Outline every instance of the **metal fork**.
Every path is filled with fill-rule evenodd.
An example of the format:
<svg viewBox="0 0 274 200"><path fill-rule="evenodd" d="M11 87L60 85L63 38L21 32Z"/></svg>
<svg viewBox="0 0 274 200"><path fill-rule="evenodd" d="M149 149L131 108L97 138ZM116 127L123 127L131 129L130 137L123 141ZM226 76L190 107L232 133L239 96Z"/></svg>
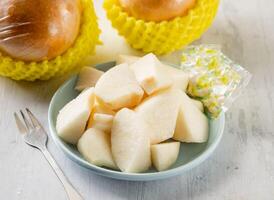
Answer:
<svg viewBox="0 0 274 200"><path fill-rule="evenodd" d="M14 113L15 120L18 128L19 132L23 134L24 141L29 145L38 149L42 152L44 156L47 160L63 185L66 191L69 200L84 200L81 196L74 188L67 179L60 168L59 167L56 162L47 149L47 142L48 138L46 133L44 129L40 123L30 110L26 107L26 112L28 116L28 119L22 110L20 110L20 111L23 121L18 117L17 113Z"/></svg>

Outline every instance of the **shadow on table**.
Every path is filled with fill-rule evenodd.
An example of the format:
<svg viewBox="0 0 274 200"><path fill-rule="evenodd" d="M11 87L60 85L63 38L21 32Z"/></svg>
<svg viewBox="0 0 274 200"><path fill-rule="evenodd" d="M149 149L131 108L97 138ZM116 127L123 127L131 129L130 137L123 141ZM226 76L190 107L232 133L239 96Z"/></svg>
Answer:
<svg viewBox="0 0 274 200"><path fill-rule="evenodd" d="M67 80L68 80L71 75L64 75L64 76L56 78L51 79L47 81L37 81L33 82L21 81L15 81L9 80L13 82L14 86L19 93L21 93L31 99L34 99L35 101L39 101L39 103L44 103L49 104L50 101L52 97L58 88Z"/></svg>

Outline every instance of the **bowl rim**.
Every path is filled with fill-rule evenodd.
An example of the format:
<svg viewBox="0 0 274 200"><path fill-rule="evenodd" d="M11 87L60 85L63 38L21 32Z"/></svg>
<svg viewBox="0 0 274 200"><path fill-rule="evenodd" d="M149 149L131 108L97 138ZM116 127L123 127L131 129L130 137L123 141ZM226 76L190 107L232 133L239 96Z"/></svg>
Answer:
<svg viewBox="0 0 274 200"><path fill-rule="evenodd" d="M221 113L218 119L220 124L216 138L214 142L204 151L199 154L196 158L185 164L181 166L163 171L158 172L138 173L127 173L96 166L88 162L82 158L72 153L58 136L54 125L53 116L53 108L57 98L60 94L63 89L65 88L73 81L77 78L77 74L68 80L60 87L58 89L53 96L50 102L48 113L48 121L49 125L50 135L56 145L66 154L68 158L85 168L89 169L93 172L100 175L107 177L123 180L140 181L148 181L168 178L174 176L181 174L186 171L199 165L211 155L218 145L223 135L224 130L225 126L225 114Z"/></svg>

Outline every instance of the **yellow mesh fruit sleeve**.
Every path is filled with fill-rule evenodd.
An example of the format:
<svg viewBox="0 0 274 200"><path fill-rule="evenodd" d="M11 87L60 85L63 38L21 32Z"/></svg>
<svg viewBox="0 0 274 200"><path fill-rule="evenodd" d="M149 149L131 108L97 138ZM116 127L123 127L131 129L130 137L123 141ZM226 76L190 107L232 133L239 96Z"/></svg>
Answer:
<svg viewBox="0 0 274 200"><path fill-rule="evenodd" d="M11 57L4 55L0 53L0 75L11 78L15 80L25 80L29 81L40 80L47 80L55 76L59 76L72 70L76 68L78 63L80 63L85 57L94 53L96 44L99 44L99 37L100 31L97 22L97 18L94 11L93 2L90 0L81 0L83 5L83 9L80 32L76 40L72 46L63 54L53 59L40 62L25 62L11 58Z"/></svg>
<svg viewBox="0 0 274 200"><path fill-rule="evenodd" d="M219 0L198 0L194 8L190 10L186 16L172 19L174 20L158 22L140 20L128 15L119 4L118 0L104 0L104 7L107 13L107 17L111 22L113 27L117 29L119 34L125 38L132 47L147 53L152 52L159 55L169 53L179 49L189 44L200 37L212 23L217 11L219 3Z"/></svg>

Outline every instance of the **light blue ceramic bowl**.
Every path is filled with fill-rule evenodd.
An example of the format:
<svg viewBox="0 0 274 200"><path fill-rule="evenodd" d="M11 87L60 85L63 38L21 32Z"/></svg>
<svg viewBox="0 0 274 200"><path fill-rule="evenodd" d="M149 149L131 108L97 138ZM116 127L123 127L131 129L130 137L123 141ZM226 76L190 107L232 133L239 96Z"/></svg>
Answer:
<svg viewBox="0 0 274 200"><path fill-rule="evenodd" d="M219 118L215 120L209 120L210 128L209 138L207 142L202 144L190 144L182 143L179 156L176 162L169 170L158 172L154 169L150 169L150 170L144 173L124 173L106 168L98 167L87 162L78 152L76 147L68 144L61 140L57 135L55 126L56 124L56 120L59 110L67 103L78 95L78 92L74 90L74 87L78 76L74 76L63 85L58 90L53 97L50 104L48 115L49 124L51 136L54 141L59 148L72 160L84 167L89 169L93 172L100 175L112 178L125 180L138 181L148 181L153 180L162 179L182 174L188 170L197 166L210 156L217 146L220 141L221 140L225 124L225 117L222 113ZM116 64L113 62L101 64L96 66L98 69L106 71L108 69L114 66Z"/></svg>

